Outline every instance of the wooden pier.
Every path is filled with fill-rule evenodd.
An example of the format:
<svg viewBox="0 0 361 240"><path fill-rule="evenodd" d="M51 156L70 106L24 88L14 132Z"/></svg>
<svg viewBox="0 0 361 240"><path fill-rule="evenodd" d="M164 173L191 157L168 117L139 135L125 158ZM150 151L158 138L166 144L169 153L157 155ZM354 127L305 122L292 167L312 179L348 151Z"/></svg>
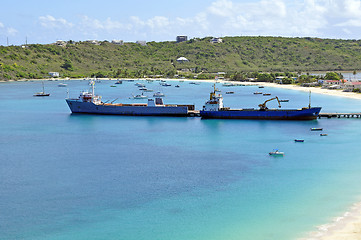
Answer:
<svg viewBox="0 0 361 240"><path fill-rule="evenodd" d="M196 110L189 110L188 113L188 117L200 117L200 111Z"/></svg>
<svg viewBox="0 0 361 240"><path fill-rule="evenodd" d="M361 118L361 113L319 113L318 118Z"/></svg>

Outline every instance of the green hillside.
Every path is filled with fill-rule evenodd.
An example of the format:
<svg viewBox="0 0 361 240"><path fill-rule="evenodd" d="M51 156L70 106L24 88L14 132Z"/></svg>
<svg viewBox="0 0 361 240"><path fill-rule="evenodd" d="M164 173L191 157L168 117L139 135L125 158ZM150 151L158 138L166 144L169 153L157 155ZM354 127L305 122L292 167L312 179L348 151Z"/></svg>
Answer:
<svg viewBox="0 0 361 240"><path fill-rule="evenodd" d="M231 74L242 72L301 72L322 70L327 71L356 70L361 68L361 40L344 40L309 38L257 37L223 37L223 43L212 44L209 37L201 39L192 39L186 42L179 43L173 42L148 42L146 47L133 43L126 43L121 46L104 41L99 46L86 42L75 42L69 41L65 47L50 45L33 44L25 47L17 46L0 46L0 80L30 78L48 78L48 72L59 72L62 77L88 77L96 75L100 77L140 77L154 75L162 75L166 77L172 77L176 74L184 74L192 77L196 75L200 78L209 77L206 73L224 72ZM179 63L175 60L179 57L185 57L189 59L189 63Z"/></svg>

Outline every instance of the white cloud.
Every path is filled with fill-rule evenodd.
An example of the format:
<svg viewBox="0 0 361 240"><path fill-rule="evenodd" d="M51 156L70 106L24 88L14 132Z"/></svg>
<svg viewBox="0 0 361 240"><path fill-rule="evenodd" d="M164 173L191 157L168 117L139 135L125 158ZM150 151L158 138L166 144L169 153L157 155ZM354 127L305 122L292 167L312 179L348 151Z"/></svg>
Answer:
<svg viewBox="0 0 361 240"><path fill-rule="evenodd" d="M60 30L64 30L63 35L71 35L70 29L82 39L87 38L116 39L120 38L136 40L140 39L161 41L171 39L178 35L186 35L190 37L221 36L261 35L266 36L303 36L332 37L336 36L349 37L353 35L361 39L361 31L357 31L361 24L361 0L256 0L252 1L224 0L215 0L189 17L184 17L181 12L176 16L171 17L167 16L157 15L146 18L139 16L131 16L123 20L109 18L101 19L86 16L82 16L78 22L72 23L62 18L58 18L48 15L39 17L39 22L42 27ZM0 21L0 26L5 32L5 27Z"/></svg>
<svg viewBox="0 0 361 240"><path fill-rule="evenodd" d="M6 27L1 21L0 23L0 34L3 34L9 36L14 36L19 32L14 28L10 27Z"/></svg>
<svg viewBox="0 0 361 240"><path fill-rule="evenodd" d="M213 2L210 7L208 7L207 11L217 16L226 17L234 14L234 10L235 10L233 6L234 5L232 1L226 0L220 0Z"/></svg>
<svg viewBox="0 0 361 240"><path fill-rule="evenodd" d="M47 16L40 16L39 19L40 24L42 27L49 28L53 29L54 28L73 27L73 24L69 22L62 18L60 18L56 19L56 18L50 15L45 15Z"/></svg>
<svg viewBox="0 0 361 240"><path fill-rule="evenodd" d="M89 18L88 16L83 16L79 27L82 28L93 30L105 30L110 31L120 29L129 29L130 25L129 24L125 24L118 21L115 21L110 18L107 18L107 19L103 21L96 19Z"/></svg>
<svg viewBox="0 0 361 240"><path fill-rule="evenodd" d="M162 29L167 28L170 24L169 19L165 17L159 16L155 16L155 17L148 20L147 23L148 26L153 29L155 28Z"/></svg>
<svg viewBox="0 0 361 240"><path fill-rule="evenodd" d="M18 32L15 28L13 28L9 27L8 29L7 27L7 33L12 36L16 35Z"/></svg>

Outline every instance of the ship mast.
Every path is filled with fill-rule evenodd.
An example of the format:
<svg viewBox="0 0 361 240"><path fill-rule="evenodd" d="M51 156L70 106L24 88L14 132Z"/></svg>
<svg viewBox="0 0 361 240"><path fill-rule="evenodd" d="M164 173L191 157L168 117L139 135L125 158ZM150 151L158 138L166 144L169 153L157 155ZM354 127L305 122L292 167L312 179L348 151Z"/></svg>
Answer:
<svg viewBox="0 0 361 240"><path fill-rule="evenodd" d="M311 89L309 92L309 106L307 107L311 108Z"/></svg>
<svg viewBox="0 0 361 240"><path fill-rule="evenodd" d="M95 82L93 79L91 83L92 87L92 97L94 97L94 92L95 94L94 88Z"/></svg>

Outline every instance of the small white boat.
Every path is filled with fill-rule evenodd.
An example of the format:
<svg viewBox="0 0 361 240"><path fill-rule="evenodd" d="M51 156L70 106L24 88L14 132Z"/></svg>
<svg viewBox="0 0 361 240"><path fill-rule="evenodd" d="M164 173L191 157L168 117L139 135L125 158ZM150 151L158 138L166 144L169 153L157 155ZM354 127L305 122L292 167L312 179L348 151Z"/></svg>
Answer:
<svg viewBox="0 0 361 240"><path fill-rule="evenodd" d="M161 92L157 91L159 92L154 93L153 96L154 97L165 97L165 95Z"/></svg>
<svg viewBox="0 0 361 240"><path fill-rule="evenodd" d="M135 86L141 87L145 87L145 85L141 83L135 83Z"/></svg>
<svg viewBox="0 0 361 240"><path fill-rule="evenodd" d="M310 128L311 131L322 131L324 129L322 128Z"/></svg>
<svg viewBox="0 0 361 240"><path fill-rule="evenodd" d="M145 95L143 95L143 92L142 94L138 94L134 96L133 94L133 98L135 99L146 99L149 97Z"/></svg>
<svg viewBox="0 0 361 240"><path fill-rule="evenodd" d="M64 83L60 83L59 82L58 87L66 87L68 85Z"/></svg>
<svg viewBox="0 0 361 240"><path fill-rule="evenodd" d="M277 150L274 151L269 153L269 155L274 156L283 156L284 154L284 152L281 152Z"/></svg>

